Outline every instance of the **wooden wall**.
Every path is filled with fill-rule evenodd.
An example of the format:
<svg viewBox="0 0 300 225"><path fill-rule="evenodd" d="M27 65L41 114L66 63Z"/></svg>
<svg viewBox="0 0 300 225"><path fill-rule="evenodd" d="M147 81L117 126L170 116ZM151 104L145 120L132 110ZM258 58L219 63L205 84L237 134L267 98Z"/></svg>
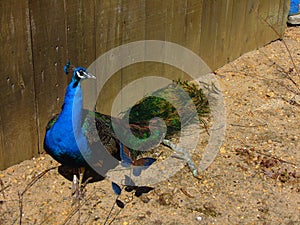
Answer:
<svg viewBox="0 0 300 225"><path fill-rule="evenodd" d="M65 88L70 78L64 74L62 69L68 58L73 64L87 67L99 56L109 50L122 44L138 40L151 39L164 40L177 43L190 49L201 56L211 68L215 69L238 57L246 52L254 49L280 37L263 21L267 21L282 35L285 26L289 2L284 0L159 0L133 0L129 1L113 0L64 0L59 1L37 0L6 0L0 2L0 41L2 48L0 56L0 66L1 70L0 81L0 170L38 154L43 151L43 139L47 121L55 114L59 112L62 104ZM97 109L103 112L109 112L112 101L121 88L129 82L150 72L166 73L175 79L184 76L182 72L162 64L151 65L151 63L146 66L139 64L127 68L114 75L107 83L98 100L99 104Z"/></svg>

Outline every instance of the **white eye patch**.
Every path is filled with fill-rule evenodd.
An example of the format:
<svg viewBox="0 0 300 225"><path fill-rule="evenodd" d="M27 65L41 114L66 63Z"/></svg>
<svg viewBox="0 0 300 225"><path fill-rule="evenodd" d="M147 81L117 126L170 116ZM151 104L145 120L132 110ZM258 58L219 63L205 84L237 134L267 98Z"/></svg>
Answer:
<svg viewBox="0 0 300 225"><path fill-rule="evenodd" d="M82 74L78 71L76 73L78 77L82 79L86 77L84 75L80 75ZM85 74L84 71L83 74Z"/></svg>

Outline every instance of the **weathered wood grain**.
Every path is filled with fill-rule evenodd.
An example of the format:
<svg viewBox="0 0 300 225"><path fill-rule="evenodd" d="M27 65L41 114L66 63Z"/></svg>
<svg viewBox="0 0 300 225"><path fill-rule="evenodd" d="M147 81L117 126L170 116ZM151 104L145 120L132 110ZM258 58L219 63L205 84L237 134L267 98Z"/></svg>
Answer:
<svg viewBox="0 0 300 225"><path fill-rule="evenodd" d="M63 67L67 60L66 30L68 29L66 21L66 6L63 1L30 1L29 7L31 18L32 43L33 55L33 62L35 85L35 90L38 116L37 117L38 130L39 150L41 153L43 150L43 142L45 131L45 126L51 117L60 111L66 86L68 82L69 77L64 74Z"/></svg>
<svg viewBox="0 0 300 225"><path fill-rule="evenodd" d="M95 32L96 36L96 58L100 56L109 50L114 48L122 44L122 21L123 1L112 1L105 1L97 2L96 7L96 28ZM101 83L105 86L100 90L97 89L98 98L97 103L97 111L107 114L111 114L111 108L114 100L122 86L121 81L121 71L119 71L112 76L109 80L105 81L103 77L107 75L108 68L112 67L115 63L119 63L112 60L107 60L106 64L101 66L100 71L97 71L97 83Z"/></svg>
<svg viewBox="0 0 300 225"><path fill-rule="evenodd" d="M0 170L5 168L13 164L17 163L38 153L37 122L34 82L34 77L32 59L32 52L30 19L30 15L28 7L28 1L15 1L1 1L0 6L0 16L1 20L0 31L0 42L2 47L0 57L1 76L0 77L0 130Z"/></svg>
<svg viewBox="0 0 300 225"><path fill-rule="evenodd" d="M289 5L289 1L283 0L250 0L246 1L234 0L184 0L180 1L172 0L134 0L130 1L114 0L87 0L41 1L35 0L27 1L8 0L0 2L1 21L0 28L0 41L2 45L2 52L0 58L1 75L0 80L0 170L23 160L30 158L39 152L43 152L43 141L46 123L52 116L60 111L66 86L71 77L63 74L63 67L69 58L73 64L87 67L102 54L120 45L141 40L157 40L174 42L191 50L202 57L213 70L233 60L246 52L264 45L278 38L283 34ZM97 82L89 81L84 85L85 103L90 103L97 100L96 110L109 114L114 101L120 90L135 80L147 76L159 76L171 79L190 79L187 75L179 69L162 63L152 62L139 63L131 65L117 72L107 80L103 79L107 74L108 68L115 66L116 61L108 59L96 72ZM153 87L145 81L144 88L135 89L127 96L121 96L121 105L134 96L145 93ZM105 84L100 91L96 84ZM270 24L277 30L278 34L271 29ZM92 104L87 104L90 109Z"/></svg>
<svg viewBox="0 0 300 225"><path fill-rule="evenodd" d="M95 0L80 1L82 0L67 0L66 3L66 22L67 30L66 35L67 43L67 58L76 66L80 65L81 66L87 67L95 60L96 52L96 46L95 26L96 22L95 13ZM85 108L93 109L94 104L92 104L93 100L93 96L96 95L96 84L94 80L88 80L83 83L84 104Z"/></svg>

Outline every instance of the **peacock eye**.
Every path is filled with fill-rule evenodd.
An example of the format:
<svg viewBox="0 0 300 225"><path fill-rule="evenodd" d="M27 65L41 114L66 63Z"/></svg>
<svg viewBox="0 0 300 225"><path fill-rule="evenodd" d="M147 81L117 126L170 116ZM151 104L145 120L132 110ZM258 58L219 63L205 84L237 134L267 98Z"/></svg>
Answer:
<svg viewBox="0 0 300 225"><path fill-rule="evenodd" d="M81 79L84 78L84 71L80 70L76 72L77 76Z"/></svg>

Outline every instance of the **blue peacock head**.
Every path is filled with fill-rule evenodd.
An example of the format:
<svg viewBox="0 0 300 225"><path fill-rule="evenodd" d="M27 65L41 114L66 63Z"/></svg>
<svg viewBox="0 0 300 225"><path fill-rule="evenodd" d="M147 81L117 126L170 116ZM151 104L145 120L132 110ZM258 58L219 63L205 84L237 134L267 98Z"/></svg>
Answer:
<svg viewBox="0 0 300 225"><path fill-rule="evenodd" d="M82 67L76 67L70 64L70 61L68 61L64 67L64 72L67 74L69 74L69 72L73 71L73 73L72 80L75 81L79 82L79 81L91 78L94 79L96 79L96 77L92 74L88 72L86 68Z"/></svg>

